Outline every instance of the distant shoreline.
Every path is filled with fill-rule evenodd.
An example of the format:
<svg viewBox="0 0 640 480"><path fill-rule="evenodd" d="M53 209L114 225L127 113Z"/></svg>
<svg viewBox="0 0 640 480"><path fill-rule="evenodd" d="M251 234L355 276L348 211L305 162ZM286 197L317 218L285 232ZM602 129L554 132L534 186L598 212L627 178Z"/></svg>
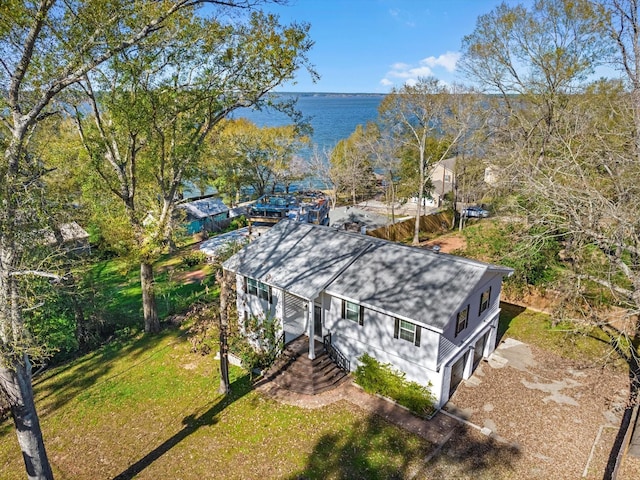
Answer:
<svg viewBox="0 0 640 480"><path fill-rule="evenodd" d="M324 97L351 97L355 96L366 97L383 97L389 94L381 93L354 93L332 92L286 92L271 92L278 95L306 96L305 97L321 96Z"/></svg>

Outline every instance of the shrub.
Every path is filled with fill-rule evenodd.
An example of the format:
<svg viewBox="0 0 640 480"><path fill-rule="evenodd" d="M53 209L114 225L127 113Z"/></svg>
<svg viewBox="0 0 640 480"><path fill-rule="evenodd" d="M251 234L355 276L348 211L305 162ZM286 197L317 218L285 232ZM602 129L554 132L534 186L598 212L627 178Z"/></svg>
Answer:
<svg viewBox="0 0 640 480"><path fill-rule="evenodd" d="M429 416L434 410L434 398L429 388L412 381L406 380L404 373L394 370L390 364L382 364L366 353L359 358L360 363L354 374L355 380L367 393L378 394L390 398L420 416Z"/></svg>
<svg viewBox="0 0 640 480"><path fill-rule="evenodd" d="M229 347L230 351L240 358L244 367L250 372L255 369L266 370L273 364L280 350L280 346L278 340L277 335L279 331L277 320L269 317L259 318L252 316L248 320L244 326L244 332L238 330L232 331L229 337Z"/></svg>
<svg viewBox="0 0 640 480"><path fill-rule="evenodd" d="M183 257L182 260L183 265L187 267L194 267L206 263L207 259L207 255L203 252L199 251L192 251Z"/></svg>
<svg viewBox="0 0 640 480"><path fill-rule="evenodd" d="M228 227L224 230L225 232L230 231L238 230L239 229L247 226L248 225L248 221L244 215L240 215L242 216L235 217L232 219Z"/></svg>

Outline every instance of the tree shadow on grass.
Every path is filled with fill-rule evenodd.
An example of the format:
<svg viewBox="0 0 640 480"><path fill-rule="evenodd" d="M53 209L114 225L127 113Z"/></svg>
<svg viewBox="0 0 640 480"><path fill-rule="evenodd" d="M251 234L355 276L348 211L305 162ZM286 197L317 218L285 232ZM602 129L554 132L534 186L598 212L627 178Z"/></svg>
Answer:
<svg viewBox="0 0 640 480"><path fill-rule="evenodd" d="M171 437L166 440L119 474L114 477L113 480L131 480L173 448L200 428L204 426L210 426L216 424L218 420L217 416L228 406L245 395L252 390L252 384L249 375L245 375L231 382L231 392L205 412L199 416L189 415L182 420L183 428Z"/></svg>
<svg viewBox="0 0 640 480"><path fill-rule="evenodd" d="M520 454L517 447L496 441L462 425L458 426L450 439L442 447L393 427L377 415L371 415L351 429L324 435L317 443L304 468L288 480L335 479L354 479L373 480L414 478L419 479L457 479L504 478L506 473L513 475L513 464Z"/></svg>
<svg viewBox="0 0 640 480"><path fill-rule="evenodd" d="M145 335L139 338L125 341L113 341L97 350L78 359L69 362L54 369L33 380L34 387L37 391L36 400L38 406L44 413L41 418L60 409L66 404L79 396L97 388L100 384L111 381L116 377L124 375L129 371L148 361L162 350L171 347L174 343L186 341L179 330L168 328L157 334L153 335ZM129 360L129 364L125 368L118 366L114 369L116 362L126 356ZM136 358L139 362L130 362ZM159 347L163 342L167 344ZM75 373L69 375L70 371Z"/></svg>

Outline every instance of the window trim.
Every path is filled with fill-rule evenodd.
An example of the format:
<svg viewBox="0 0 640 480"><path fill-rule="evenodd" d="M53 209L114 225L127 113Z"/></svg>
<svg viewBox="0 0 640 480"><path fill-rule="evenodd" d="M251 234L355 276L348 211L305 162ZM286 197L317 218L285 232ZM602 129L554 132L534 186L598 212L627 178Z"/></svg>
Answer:
<svg viewBox="0 0 640 480"><path fill-rule="evenodd" d="M273 304L273 295L272 286L253 278L249 277L245 277L245 289L246 293L255 296L262 301L265 301L270 304Z"/></svg>
<svg viewBox="0 0 640 480"><path fill-rule="evenodd" d="M458 336L462 331L466 329L468 325L470 305L468 303L465 308L461 309L456 316L456 324L454 338ZM464 321L461 322L461 313L466 312L465 316Z"/></svg>
<svg viewBox="0 0 640 480"><path fill-rule="evenodd" d="M421 333L422 327L419 325L396 317L394 320L395 321L394 330L394 338L413 343L416 347L420 346L421 337ZM401 329L401 322L409 324L415 327L414 330L413 339L409 340L401 336L402 330L407 331L407 329Z"/></svg>
<svg viewBox="0 0 640 480"><path fill-rule="evenodd" d="M480 297L479 311L479 315L481 315L487 310L488 310L491 303L491 288L490 286L487 290L483 291ZM483 301L483 298L486 294L486 301Z"/></svg>
<svg viewBox="0 0 640 480"><path fill-rule="evenodd" d="M364 307L355 302L347 301L349 300L342 299L342 307L341 318L347 320L351 321L359 324L357 325L363 326L364 322ZM351 313L356 313L356 318L350 318L346 315L349 313L348 304L352 306ZM354 309L357 309L356 312L354 312Z"/></svg>
<svg viewBox="0 0 640 480"><path fill-rule="evenodd" d="M267 284L258 281L257 284L257 295L261 300L265 300L269 302L270 296L270 288Z"/></svg>
<svg viewBox="0 0 640 480"><path fill-rule="evenodd" d="M247 293L251 295L257 296L258 292L258 281L255 279L247 277Z"/></svg>

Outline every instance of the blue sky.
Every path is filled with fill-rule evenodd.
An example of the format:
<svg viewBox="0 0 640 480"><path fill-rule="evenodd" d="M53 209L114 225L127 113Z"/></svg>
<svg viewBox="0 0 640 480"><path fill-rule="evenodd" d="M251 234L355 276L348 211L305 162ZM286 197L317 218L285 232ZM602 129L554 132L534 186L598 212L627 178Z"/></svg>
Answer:
<svg viewBox="0 0 640 480"><path fill-rule="evenodd" d="M473 31L479 15L487 13L500 4L502 0L290 0L287 6L269 6L267 10L278 14L284 23L306 22L311 25L310 36L316 42L308 57L322 78L315 85L306 71L298 72L296 85L286 84L278 90L302 92L388 93L393 86L400 86L421 76L432 75L448 83L463 80L456 70L456 62L460 54L462 38ZM508 0L508 4L531 3L526 0L520 2Z"/></svg>

